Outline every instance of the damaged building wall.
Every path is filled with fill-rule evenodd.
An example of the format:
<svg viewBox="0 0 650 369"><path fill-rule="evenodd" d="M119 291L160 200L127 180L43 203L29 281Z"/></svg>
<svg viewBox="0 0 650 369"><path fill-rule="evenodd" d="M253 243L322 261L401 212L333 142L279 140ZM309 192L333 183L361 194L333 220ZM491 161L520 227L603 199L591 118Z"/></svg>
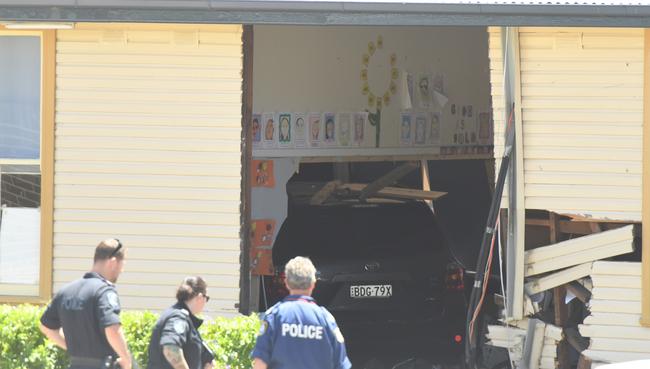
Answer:
<svg viewBox="0 0 650 369"><path fill-rule="evenodd" d="M628 225L580 237L567 239L554 244L526 251L525 318L521 320L501 320L504 326L489 326L487 336L490 345L507 348L515 368L570 368L572 362L577 363L579 368L595 367L607 363L650 358L650 328L641 326L642 275L640 262L610 261L614 258L632 260L638 257L634 253L638 246L640 226ZM542 343L534 328L544 324L557 332L555 342ZM567 291L566 295L557 293L558 288ZM534 318L543 320L535 324ZM581 355L579 362L576 355Z"/></svg>
<svg viewBox="0 0 650 369"><path fill-rule="evenodd" d="M524 158L525 209L544 209L562 214L588 215L594 218L641 221L641 194L643 102L643 29L583 28L539 28L523 27L519 29ZM503 91L503 54L500 28L489 27L489 51L494 123L495 158L500 158L503 153L505 122ZM506 206L508 199L504 197L502 207Z"/></svg>

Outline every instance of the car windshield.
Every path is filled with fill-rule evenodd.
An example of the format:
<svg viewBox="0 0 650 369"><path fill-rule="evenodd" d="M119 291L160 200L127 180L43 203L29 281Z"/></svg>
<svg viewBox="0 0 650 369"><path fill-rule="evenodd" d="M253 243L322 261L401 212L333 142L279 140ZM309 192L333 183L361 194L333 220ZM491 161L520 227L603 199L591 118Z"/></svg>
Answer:
<svg viewBox="0 0 650 369"><path fill-rule="evenodd" d="M297 205L290 208L288 217L281 229L274 247L274 255L305 255L314 258L329 258L333 257L347 259L371 257L391 257L401 254L420 254L439 249L441 240L432 212L424 202L408 202L406 203L372 205L358 204L353 206L349 205L317 206Z"/></svg>

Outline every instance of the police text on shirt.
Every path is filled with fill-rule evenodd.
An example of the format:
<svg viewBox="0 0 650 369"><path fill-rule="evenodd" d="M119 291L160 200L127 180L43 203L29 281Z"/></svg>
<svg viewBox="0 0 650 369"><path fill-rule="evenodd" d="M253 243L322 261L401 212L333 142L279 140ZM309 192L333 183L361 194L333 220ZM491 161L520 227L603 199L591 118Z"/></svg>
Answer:
<svg viewBox="0 0 650 369"><path fill-rule="evenodd" d="M322 340L323 336L323 326L308 325L296 324L282 323L282 336L286 336L287 334L292 337L311 339Z"/></svg>

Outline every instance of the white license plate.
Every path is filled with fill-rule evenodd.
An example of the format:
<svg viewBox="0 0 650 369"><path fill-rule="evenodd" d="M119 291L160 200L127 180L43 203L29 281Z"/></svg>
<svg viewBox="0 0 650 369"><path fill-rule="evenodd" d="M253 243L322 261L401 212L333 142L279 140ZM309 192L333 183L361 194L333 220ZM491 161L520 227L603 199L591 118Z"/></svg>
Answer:
<svg viewBox="0 0 650 369"><path fill-rule="evenodd" d="M392 296L392 285L351 285L350 288L350 298L387 298Z"/></svg>

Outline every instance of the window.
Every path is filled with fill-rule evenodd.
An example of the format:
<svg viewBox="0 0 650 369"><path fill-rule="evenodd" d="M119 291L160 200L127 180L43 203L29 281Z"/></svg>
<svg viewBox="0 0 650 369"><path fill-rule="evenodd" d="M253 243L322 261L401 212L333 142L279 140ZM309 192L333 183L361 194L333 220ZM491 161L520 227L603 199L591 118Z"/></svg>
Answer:
<svg viewBox="0 0 650 369"><path fill-rule="evenodd" d="M16 32L0 30L0 110L0 301L27 301L48 299L51 289L51 244L52 200L46 195L51 194L53 123L53 54L54 34L48 32Z"/></svg>

